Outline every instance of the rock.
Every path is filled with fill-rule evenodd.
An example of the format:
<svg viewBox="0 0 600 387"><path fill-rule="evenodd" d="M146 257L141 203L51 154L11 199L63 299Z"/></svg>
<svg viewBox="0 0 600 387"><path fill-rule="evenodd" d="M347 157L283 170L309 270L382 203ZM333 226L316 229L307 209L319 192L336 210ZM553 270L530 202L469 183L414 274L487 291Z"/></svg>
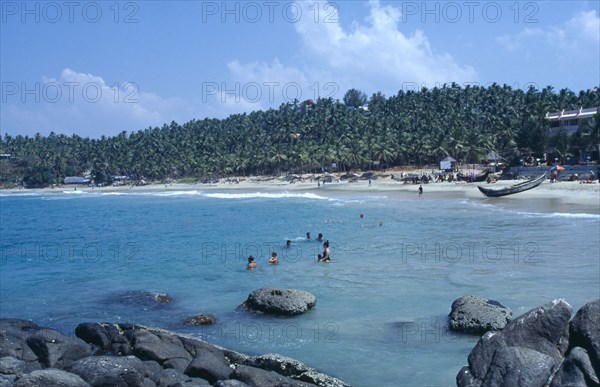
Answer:
<svg viewBox="0 0 600 387"><path fill-rule="evenodd" d="M176 335L160 332L150 332L145 330L141 330L134 333L132 342L133 346L132 353L142 360L153 360L164 366L169 362L170 368L175 368L182 371L193 358L184 347L182 342Z"/></svg>
<svg viewBox="0 0 600 387"><path fill-rule="evenodd" d="M157 386L173 386L177 385L186 386L210 386L209 382L205 380L198 378L192 378L180 372L173 369L164 369L158 376L157 380L155 380Z"/></svg>
<svg viewBox="0 0 600 387"><path fill-rule="evenodd" d="M171 296L165 293L158 292L138 291L130 291L116 295L114 298L109 299L108 302L117 301L115 302L129 306L139 306L152 308L166 305L172 303L173 299Z"/></svg>
<svg viewBox="0 0 600 387"><path fill-rule="evenodd" d="M9 356L0 358L0 374L21 376L22 374L27 373L27 364L25 361Z"/></svg>
<svg viewBox="0 0 600 387"><path fill-rule="evenodd" d="M468 366L460 370L456 378L457 386L481 386L494 385L527 386L542 386L546 385L553 371L561 363L563 354L559 348L564 345L563 341L568 337L568 323L573 308L561 298L531 310L512 321L500 332L488 332L479 341L468 357Z"/></svg>
<svg viewBox="0 0 600 387"><path fill-rule="evenodd" d="M104 350L109 350L112 341L110 336L105 325L100 324L96 323L82 323L77 326L75 330L75 335L86 342L97 346Z"/></svg>
<svg viewBox="0 0 600 387"><path fill-rule="evenodd" d="M580 347L574 347L569 353L562 364L560 368L554 376L551 385L552 387L569 386L598 386L600 383L598 375L594 369L591 361L586 350Z"/></svg>
<svg viewBox="0 0 600 387"><path fill-rule="evenodd" d="M0 387L13 387L17 377L14 375L8 375L0 374Z"/></svg>
<svg viewBox="0 0 600 387"><path fill-rule="evenodd" d="M449 324L452 330L468 333L481 334L491 330L494 331L502 330L512 318L512 311L508 308L495 301L476 296L467 295L457 299L452 303Z"/></svg>
<svg viewBox="0 0 600 387"><path fill-rule="evenodd" d="M231 379L227 380L222 380L217 382L212 386L217 387L249 387L247 384L235 379Z"/></svg>
<svg viewBox="0 0 600 387"><path fill-rule="evenodd" d="M294 289L283 289L261 288L251 292L247 300L241 305L252 311L278 315L289 316L301 314L312 308L316 305L316 297L310 293L302 290Z"/></svg>
<svg viewBox="0 0 600 387"><path fill-rule="evenodd" d="M248 358L244 364L250 366L269 371L274 371L282 375L291 377L296 380L303 381L311 384L334 387L349 387L346 383L338 379L318 372L312 368L297 360L277 354L266 354Z"/></svg>
<svg viewBox="0 0 600 387"><path fill-rule="evenodd" d="M87 382L94 386L108 386L121 387L140 386L144 382L145 376L145 367L141 360L133 356L120 357L108 356L96 356L82 359L77 361L67 368L68 371L78 375Z"/></svg>
<svg viewBox="0 0 600 387"><path fill-rule="evenodd" d="M291 378L283 376L273 371L268 371L248 366L241 365L236 368L231 377L252 386L260 387L265 386L275 386L298 387L306 387L310 386L309 384L291 379Z"/></svg>
<svg viewBox="0 0 600 387"><path fill-rule="evenodd" d="M49 329L42 329L30 335L27 339L27 343L32 350L37 356L41 364L48 368L63 368L77 360L91 355L91 350L88 344L76 337L68 337L55 330Z"/></svg>
<svg viewBox="0 0 600 387"><path fill-rule="evenodd" d="M586 350L590 358L597 375L600 375L600 298L585 305L578 310L571 322L570 329L570 347L580 347Z"/></svg>
<svg viewBox="0 0 600 387"><path fill-rule="evenodd" d="M28 371L36 370L41 368L36 354L30 348L26 341L27 337L42 328L28 320L8 319L0 319L0 357L9 356L28 362Z"/></svg>
<svg viewBox="0 0 600 387"><path fill-rule="evenodd" d="M90 384L85 381L80 377L71 373L57 369L46 369L44 370L36 370L20 378L15 382L14 387L90 387Z"/></svg>
<svg viewBox="0 0 600 387"><path fill-rule="evenodd" d="M216 320L213 314L202 314L201 315L195 316L188 319L184 321L184 325L188 326L209 325L213 324L217 321Z"/></svg>
<svg viewBox="0 0 600 387"><path fill-rule="evenodd" d="M185 370L184 374L194 377L199 377L207 380L210 384L214 384L216 381L229 379L232 372L233 371L228 362L223 355L219 355L213 352L208 351L199 354L192 360Z"/></svg>

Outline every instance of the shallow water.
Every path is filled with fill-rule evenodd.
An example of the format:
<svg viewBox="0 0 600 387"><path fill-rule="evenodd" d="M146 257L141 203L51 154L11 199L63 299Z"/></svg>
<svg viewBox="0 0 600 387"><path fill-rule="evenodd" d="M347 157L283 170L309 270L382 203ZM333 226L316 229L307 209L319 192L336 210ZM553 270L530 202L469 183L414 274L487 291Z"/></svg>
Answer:
<svg viewBox="0 0 600 387"><path fill-rule="evenodd" d="M254 354L276 352L295 358L357 386L452 385L477 338L448 332L446 318L453 300L467 293L492 298L513 309L514 316L562 296L576 309L599 296L600 210L595 207L566 207L554 199L502 201L432 193L420 200L413 195L394 193L337 192L325 190L287 193L273 190L259 193L232 191L119 194L77 193L1 196L0 317L26 318L70 333L80 321L131 322L156 326L200 337L223 346ZM251 290L261 287L301 288L317 295L317 307L302 316L287 318L252 316L237 308ZM304 240L306 232L321 233L331 242L331 264L315 263L315 257L323 249L320 243ZM135 301L140 292L166 292L175 300L164 307ZM198 313L214 313L219 323L210 327L184 327L181 321ZM256 271L245 271L246 256L253 254L260 265ZM280 266L269 266L266 262L272 250L280 254ZM291 249L283 247L287 239L293 240Z"/></svg>

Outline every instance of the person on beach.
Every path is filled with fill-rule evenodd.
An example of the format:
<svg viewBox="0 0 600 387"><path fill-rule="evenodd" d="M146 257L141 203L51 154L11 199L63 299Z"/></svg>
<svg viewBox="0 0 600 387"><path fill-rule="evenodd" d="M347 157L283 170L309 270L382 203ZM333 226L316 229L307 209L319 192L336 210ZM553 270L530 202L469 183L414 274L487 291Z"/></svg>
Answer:
<svg viewBox="0 0 600 387"><path fill-rule="evenodd" d="M323 245L324 249L323 254L319 254L318 257L318 261L321 262L330 262L330 257L329 240L325 241Z"/></svg>
<svg viewBox="0 0 600 387"><path fill-rule="evenodd" d="M276 252L272 252L272 254L270 258L269 259L269 263L275 265L279 264L278 263L278 256Z"/></svg>
<svg viewBox="0 0 600 387"><path fill-rule="evenodd" d="M418 190L419 192L419 196L420 198L423 194L423 189L422 185L420 185Z"/></svg>
<svg viewBox="0 0 600 387"><path fill-rule="evenodd" d="M247 271L248 270L252 270L256 268L257 266L257 262L256 264L254 257L252 255L248 257Z"/></svg>

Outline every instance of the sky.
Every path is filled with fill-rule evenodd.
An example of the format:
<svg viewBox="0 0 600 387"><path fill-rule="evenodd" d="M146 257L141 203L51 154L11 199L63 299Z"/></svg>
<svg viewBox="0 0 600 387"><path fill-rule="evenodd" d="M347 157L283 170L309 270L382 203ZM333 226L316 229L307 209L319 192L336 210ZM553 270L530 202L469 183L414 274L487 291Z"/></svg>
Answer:
<svg viewBox="0 0 600 387"><path fill-rule="evenodd" d="M387 98L401 91L431 88L454 82L462 86L500 84L523 89L553 87L555 91L567 88L577 93L600 86L600 1L585 1L279 1L0 1L0 131L2 135L47 135L52 132L94 138L134 132L175 122L182 124L193 119L222 118L235 114L279 107L282 103L329 97L340 100L351 87L370 95L381 91Z"/></svg>

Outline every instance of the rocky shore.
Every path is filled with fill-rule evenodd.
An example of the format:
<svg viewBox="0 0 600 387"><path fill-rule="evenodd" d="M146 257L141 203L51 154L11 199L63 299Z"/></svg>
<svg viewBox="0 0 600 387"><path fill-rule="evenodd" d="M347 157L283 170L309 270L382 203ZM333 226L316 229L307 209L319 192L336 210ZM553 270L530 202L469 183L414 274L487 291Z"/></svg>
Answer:
<svg viewBox="0 0 600 387"><path fill-rule="evenodd" d="M84 323L77 326L74 336L66 336L55 330L40 326L31 321L15 319L0 319L0 386L31 387L59 387L109 386L113 387L198 386L240 387L249 386L349 386L341 380L321 373L296 360L275 354L251 356L219 347L200 340L158 329L132 324Z"/></svg>
<svg viewBox="0 0 600 387"><path fill-rule="evenodd" d="M512 320L500 331L490 331L483 335L468 357L468 365L461 369L456 378L457 386L462 387L495 386L548 386L552 387L565 386L600 386L600 298L583 306L571 320L572 307L564 299L557 299L542 306L535 308Z"/></svg>

